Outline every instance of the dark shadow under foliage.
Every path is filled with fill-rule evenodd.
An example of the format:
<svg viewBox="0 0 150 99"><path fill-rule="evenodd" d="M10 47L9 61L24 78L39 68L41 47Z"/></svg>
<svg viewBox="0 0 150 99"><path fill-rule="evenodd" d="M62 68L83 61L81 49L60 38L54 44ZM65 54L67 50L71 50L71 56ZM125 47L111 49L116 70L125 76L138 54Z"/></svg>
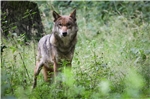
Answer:
<svg viewBox="0 0 150 99"><path fill-rule="evenodd" d="M39 10L37 4L33 2L27 1L2 1L1 4L2 13L1 18L2 18L1 22L2 28L1 33L2 31L2 36L7 37L8 35L12 36L15 35L19 35L24 34L25 36L25 41L27 40L31 40L33 36L34 37L38 40L42 35L43 33L43 27L41 18Z"/></svg>

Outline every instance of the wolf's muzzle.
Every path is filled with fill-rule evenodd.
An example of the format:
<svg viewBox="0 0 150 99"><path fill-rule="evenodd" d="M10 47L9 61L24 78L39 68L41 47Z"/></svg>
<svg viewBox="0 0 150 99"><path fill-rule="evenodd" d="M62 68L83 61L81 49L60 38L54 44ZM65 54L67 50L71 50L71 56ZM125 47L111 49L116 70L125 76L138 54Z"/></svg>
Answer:
<svg viewBox="0 0 150 99"><path fill-rule="evenodd" d="M64 37L67 36L67 32L64 32L62 33Z"/></svg>

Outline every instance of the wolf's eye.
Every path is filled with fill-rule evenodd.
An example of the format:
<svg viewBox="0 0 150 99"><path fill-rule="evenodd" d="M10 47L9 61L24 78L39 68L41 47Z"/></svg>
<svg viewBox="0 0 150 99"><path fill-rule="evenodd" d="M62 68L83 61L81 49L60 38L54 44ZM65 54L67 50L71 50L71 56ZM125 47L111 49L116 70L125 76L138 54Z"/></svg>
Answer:
<svg viewBox="0 0 150 99"><path fill-rule="evenodd" d="M68 25L66 26L71 27L71 24L69 23L66 24Z"/></svg>
<svg viewBox="0 0 150 99"><path fill-rule="evenodd" d="M60 23L57 25L62 26L62 24Z"/></svg>

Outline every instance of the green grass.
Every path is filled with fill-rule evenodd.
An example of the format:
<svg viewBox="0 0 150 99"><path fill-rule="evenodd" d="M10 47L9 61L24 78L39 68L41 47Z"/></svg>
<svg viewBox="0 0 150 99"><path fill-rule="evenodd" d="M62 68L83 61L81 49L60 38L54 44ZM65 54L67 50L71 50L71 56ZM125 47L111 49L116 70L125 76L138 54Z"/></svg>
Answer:
<svg viewBox="0 0 150 99"><path fill-rule="evenodd" d="M78 42L76 46L73 62L72 70L65 68L62 74L62 87L58 84L53 84L49 85L43 81L42 72L38 78L38 83L37 88L33 90L31 89L34 69L35 63L35 55L37 44L37 42L30 41L29 45L24 45L22 41L24 38L18 36L14 39L10 39L6 40L2 38L2 41L7 47L2 54L1 61L1 74L2 72L1 81L1 90L2 98L17 98L22 99L22 97L32 99L58 99L62 98L67 99L116 99L125 99L129 98L136 99L150 99L150 60L150 38L149 34L150 28L150 23L143 21L141 23L138 17L133 19L127 18L123 15L115 16L111 16L106 23L102 20L96 19L91 15L88 22L86 19L85 14L90 14L90 12L83 12L83 17L80 9L77 14L78 16L78 23L79 27L78 38ZM92 13L96 13L96 8Z"/></svg>

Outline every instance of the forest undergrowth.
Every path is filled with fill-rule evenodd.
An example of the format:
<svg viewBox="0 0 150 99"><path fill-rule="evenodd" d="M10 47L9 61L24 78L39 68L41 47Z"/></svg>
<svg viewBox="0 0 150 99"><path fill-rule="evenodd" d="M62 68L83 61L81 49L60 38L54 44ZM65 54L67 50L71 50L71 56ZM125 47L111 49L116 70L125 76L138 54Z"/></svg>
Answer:
<svg viewBox="0 0 150 99"><path fill-rule="evenodd" d="M24 42L25 36L23 35L10 37L7 39L2 38L2 43L7 46L1 54L1 93L2 99L17 99L15 98L22 99L132 99L150 99L150 34L150 26L149 22L144 16L146 12L138 11L138 10L134 13L136 17L130 17L129 8L126 8L125 13L121 12L121 10L116 5L117 13L98 7L98 5L108 5L108 2L103 4L99 2L92 3L91 5L86 1L79 3L74 1L72 4L73 7L80 6L77 9L77 21L79 30L78 33L78 42L76 47L71 70L63 65L63 71L60 76L56 77L62 82L62 87L57 83L47 84L49 83L44 82L42 72L38 78L38 84L36 88L32 90L33 75L34 71L36 57L37 43L34 39L28 42L28 46ZM53 19L50 11L48 16L42 16L43 22L45 28L46 34L51 33ZM72 7L68 7L67 11L64 7L57 6L59 5L64 5L60 3L56 6L56 2L52 2L53 6L56 10L66 14L70 13L73 9ZM47 7L52 8L50 3L45 2L41 3L39 1L39 8L42 14ZM102 14L98 14L100 9L103 9L103 13L105 13L105 18ZM135 6L132 6L134 11ZM115 5L119 4L117 1ZM89 9L87 5L91 7Z"/></svg>

